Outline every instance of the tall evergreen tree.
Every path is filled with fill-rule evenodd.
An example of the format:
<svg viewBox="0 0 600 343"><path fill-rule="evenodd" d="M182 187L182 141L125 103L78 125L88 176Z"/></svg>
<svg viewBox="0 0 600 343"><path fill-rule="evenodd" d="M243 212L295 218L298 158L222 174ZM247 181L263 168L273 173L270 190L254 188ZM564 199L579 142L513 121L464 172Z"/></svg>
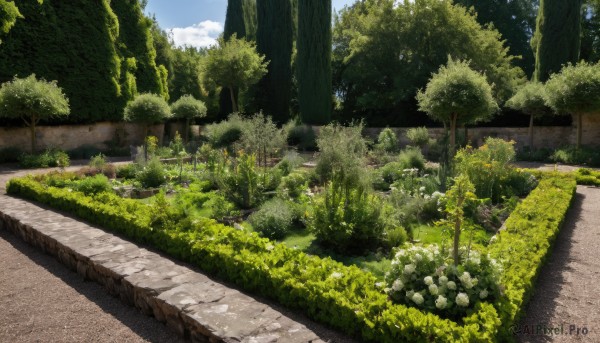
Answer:
<svg viewBox="0 0 600 343"><path fill-rule="evenodd" d="M569 63L577 63L579 58L581 37L581 14L582 0L541 0L537 19L536 32L532 41L532 46L536 55L536 60L534 76L534 80L541 82L545 82L549 78L551 74L559 72L564 64Z"/></svg>
<svg viewBox="0 0 600 343"><path fill-rule="evenodd" d="M293 44L293 31L292 8L290 0L258 0L257 5L258 24L257 31L257 49L259 53L264 55L269 62L268 72L259 83L255 90L255 106L272 117L275 122L284 123L289 120L292 80L292 67L291 63Z"/></svg>
<svg viewBox="0 0 600 343"><path fill-rule="evenodd" d="M153 39L150 30L153 24L151 19L147 18L143 13L139 0L122 0L111 2L111 6L119 20L119 51L124 59L134 58L136 62L135 65L135 74L137 89L140 93L151 93L160 95L168 99L167 79L156 63L156 58L157 54L153 44Z"/></svg>
<svg viewBox="0 0 600 343"><path fill-rule="evenodd" d="M0 46L0 81L8 81L15 76L24 77L34 73L39 77L48 80L56 80L70 100L72 115L68 121L75 122L90 122L104 120L119 120L122 116L120 78L121 62L116 47L119 31L118 20L110 6L111 0L89 0L75 1L45 0L41 6L37 0L18 0L14 2L25 19L17 21Z"/></svg>
<svg viewBox="0 0 600 343"><path fill-rule="evenodd" d="M326 124L331 120L332 101L332 72L331 68L332 40L331 26L332 6L331 0L298 0L297 72L299 110L303 122L309 124Z"/></svg>

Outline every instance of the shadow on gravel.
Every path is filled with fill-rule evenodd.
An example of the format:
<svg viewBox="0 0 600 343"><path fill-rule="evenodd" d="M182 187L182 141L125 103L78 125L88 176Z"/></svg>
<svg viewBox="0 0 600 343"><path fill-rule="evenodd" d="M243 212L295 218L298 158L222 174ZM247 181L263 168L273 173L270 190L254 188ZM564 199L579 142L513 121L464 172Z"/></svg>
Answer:
<svg viewBox="0 0 600 343"><path fill-rule="evenodd" d="M173 333L163 324L141 313L137 309L121 303L119 299L113 297L109 294L98 284L94 282L86 282L76 273L68 269L53 257L44 253L29 245L13 234L3 229L0 229L0 239L4 240L35 263L55 276L99 307L106 313L111 315L138 335L145 340L149 342L186 342ZM153 322L148 326L148 320Z"/></svg>
<svg viewBox="0 0 600 343"><path fill-rule="evenodd" d="M581 217L583 202L586 196L576 192L572 205L567 214L561 230L558 235L550 255L541 270L535 285L535 290L526 308L524 317L515 328L515 335L519 342L542 343L555 341L556 335L551 334L548 330L553 329L561 324L550 322L558 306L557 299L560 295L560 285L564 283L563 273L572 269L567 265L573 260L572 253L572 239L576 223ZM568 326L564 328L565 333L569 330Z"/></svg>

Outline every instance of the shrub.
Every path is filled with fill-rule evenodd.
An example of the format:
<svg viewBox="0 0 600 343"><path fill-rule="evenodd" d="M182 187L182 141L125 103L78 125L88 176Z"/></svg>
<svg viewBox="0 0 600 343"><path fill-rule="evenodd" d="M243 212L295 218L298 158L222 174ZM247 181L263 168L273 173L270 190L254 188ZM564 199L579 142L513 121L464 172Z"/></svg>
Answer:
<svg viewBox="0 0 600 343"><path fill-rule="evenodd" d="M264 116L261 112L246 120L242 130L241 145L246 153L253 154L257 157L259 165L267 167L267 158L276 154L285 147L285 138L282 130L278 128L269 116Z"/></svg>
<svg viewBox="0 0 600 343"><path fill-rule="evenodd" d="M408 147L400 152L398 157L398 161L402 167L402 169L410 169L415 168L421 170L425 169L425 159L422 153L418 148L412 147Z"/></svg>
<svg viewBox="0 0 600 343"><path fill-rule="evenodd" d="M154 157L136 174L136 180L141 183L144 188L153 188L160 187L165 181L165 171L163 165L158 158Z"/></svg>
<svg viewBox="0 0 600 343"><path fill-rule="evenodd" d="M240 213L232 202L230 202L223 196L219 194L214 194L211 198L206 204L212 209L212 218L213 218L219 221L222 221L228 217L232 217L240 215Z"/></svg>
<svg viewBox="0 0 600 343"><path fill-rule="evenodd" d="M75 189L87 195L92 195L97 194L102 192L106 192L111 190L111 186L109 181L107 177L103 174L99 174L94 176L85 178L77 182Z"/></svg>
<svg viewBox="0 0 600 343"><path fill-rule="evenodd" d="M259 205L263 198L264 185L261 182L261 176L258 171L256 165L256 159L254 155L242 154L237 159L234 166L229 170L225 174L220 180L220 188L226 197L240 207L244 209L249 209Z"/></svg>
<svg viewBox="0 0 600 343"><path fill-rule="evenodd" d="M399 162L391 162L380 168L381 176L384 182L390 185L401 178L405 172L404 170L407 169L403 163Z"/></svg>
<svg viewBox="0 0 600 343"><path fill-rule="evenodd" d="M291 128L288 132L287 137L287 141L288 145L292 146L296 146L299 150L304 151L317 151L317 144L316 135L314 131L311 126L305 125L299 125Z"/></svg>
<svg viewBox="0 0 600 343"><path fill-rule="evenodd" d="M102 170L106 165L107 164L105 156L103 154L99 154L97 155L92 157L89 162L88 165L92 168L100 170Z"/></svg>
<svg viewBox="0 0 600 343"><path fill-rule="evenodd" d="M398 149L398 140L396 135L392 129L388 128L384 128L386 129L382 130L378 137L377 144L377 148L385 152L390 153L396 152Z"/></svg>
<svg viewBox="0 0 600 343"><path fill-rule="evenodd" d="M297 199L304 193L308 190L308 179L305 173L295 172L281 178L281 182L277 189L278 196L284 199Z"/></svg>
<svg viewBox="0 0 600 343"><path fill-rule="evenodd" d="M416 128L411 128L407 130L406 135L412 146L418 147L422 149L427 146L430 142L430 138L429 133L426 127L420 127Z"/></svg>
<svg viewBox="0 0 600 343"><path fill-rule="evenodd" d="M89 159L101 153L101 150L96 147L96 146L89 144L85 144L67 152L71 159L78 160L82 160Z"/></svg>
<svg viewBox="0 0 600 343"><path fill-rule="evenodd" d="M295 169L299 167L304 163L304 159L295 151L288 151L282 159L276 166L277 168L281 170L284 176L289 174Z"/></svg>
<svg viewBox="0 0 600 343"><path fill-rule="evenodd" d="M431 312L441 314L445 317L460 319L481 301L493 302L500 297L500 282L501 268L500 263L484 254L472 250L468 257L457 267L453 266L447 252L442 250L437 246L422 247L414 246L409 249L400 249L394 256L391 269L386 275L387 292L394 301Z"/></svg>
<svg viewBox="0 0 600 343"><path fill-rule="evenodd" d="M15 147L8 147L4 148L0 148L0 163L7 163L18 162L20 157L23 153L19 148Z"/></svg>
<svg viewBox="0 0 600 343"><path fill-rule="evenodd" d="M70 165L70 160L68 155L64 151L53 149L49 149L40 154L23 154L19 159L19 163L22 168L29 168L27 169L36 168L60 167L62 168L66 167Z"/></svg>
<svg viewBox="0 0 600 343"><path fill-rule="evenodd" d="M228 119L214 124L207 125L204 129L204 134L213 148L231 148L234 143L238 142L241 138L245 124L242 118L239 114L231 114Z"/></svg>
<svg viewBox="0 0 600 343"><path fill-rule="evenodd" d="M263 236L272 239L282 239L290 230L294 219L292 211L286 202L283 200L275 198L263 204L260 209L248 218L254 229Z"/></svg>
<svg viewBox="0 0 600 343"><path fill-rule="evenodd" d="M550 157L550 161L557 162L568 164L581 165L585 165L589 166L594 167L600 166L600 151L598 148L582 147L578 148L571 146L556 149Z"/></svg>
<svg viewBox="0 0 600 343"><path fill-rule="evenodd" d="M136 165L132 163L124 165L118 167L116 171L116 176L119 178L130 179L134 179L136 175L137 171Z"/></svg>

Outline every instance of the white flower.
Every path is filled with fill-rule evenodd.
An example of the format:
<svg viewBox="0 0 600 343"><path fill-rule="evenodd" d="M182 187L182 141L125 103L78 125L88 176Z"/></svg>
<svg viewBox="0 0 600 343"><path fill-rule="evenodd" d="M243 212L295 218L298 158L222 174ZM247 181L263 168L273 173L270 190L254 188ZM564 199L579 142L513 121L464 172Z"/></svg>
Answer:
<svg viewBox="0 0 600 343"><path fill-rule="evenodd" d="M385 283L383 282L376 282L375 285L376 288L380 288L384 287Z"/></svg>
<svg viewBox="0 0 600 343"><path fill-rule="evenodd" d="M463 307L467 307L469 304L469 299L468 294L460 292L456 297L455 301L457 305Z"/></svg>
<svg viewBox="0 0 600 343"><path fill-rule="evenodd" d="M474 287L475 286L478 284L478 280L477 278L473 278L472 280L471 278L471 281Z"/></svg>
<svg viewBox="0 0 600 343"><path fill-rule="evenodd" d="M412 301L416 303L417 305L421 305L424 301L424 300L423 296L419 293L414 293L414 295L412 297Z"/></svg>
<svg viewBox="0 0 600 343"><path fill-rule="evenodd" d="M449 281L446 286L447 286L448 289L452 290L456 290L456 283L453 281Z"/></svg>
<svg viewBox="0 0 600 343"><path fill-rule="evenodd" d="M410 299L412 299L412 298L415 293L413 290L408 291L406 293L406 297Z"/></svg>
<svg viewBox="0 0 600 343"><path fill-rule="evenodd" d="M397 291L395 292L402 290L404 287L404 285L402 281L398 279L394 281L392 285L392 290Z"/></svg>
<svg viewBox="0 0 600 343"><path fill-rule="evenodd" d="M406 250L402 249L400 249L395 255L396 259L397 258L405 256L406 252Z"/></svg>
<svg viewBox="0 0 600 343"><path fill-rule="evenodd" d="M407 274L411 274L415 272L416 268L416 267L413 263L405 265L404 269L404 273Z"/></svg>
<svg viewBox="0 0 600 343"><path fill-rule="evenodd" d="M447 304L447 298L441 295L439 295L435 302L436 306L436 308L441 309L442 309L446 308Z"/></svg>
<svg viewBox="0 0 600 343"><path fill-rule="evenodd" d="M272 251L275 247L274 245L270 244L268 245L264 248L268 251Z"/></svg>
<svg viewBox="0 0 600 343"><path fill-rule="evenodd" d="M446 285L448 282L448 278L445 276L443 275L439 277L438 282L442 285Z"/></svg>
<svg viewBox="0 0 600 343"><path fill-rule="evenodd" d="M488 298L486 297L489 295L487 289L482 290L479 294L479 297L482 299Z"/></svg>
<svg viewBox="0 0 600 343"><path fill-rule="evenodd" d="M420 187L419 190L419 192L423 192L427 189L424 187Z"/></svg>
<svg viewBox="0 0 600 343"><path fill-rule="evenodd" d="M415 253L414 259L419 262L423 260L423 256L421 254L417 253L416 255Z"/></svg>
<svg viewBox="0 0 600 343"><path fill-rule="evenodd" d="M469 272L464 272L459 278L459 280L463 283L464 283L471 280L471 277Z"/></svg>
<svg viewBox="0 0 600 343"><path fill-rule="evenodd" d="M433 278L430 276L428 276L424 278L424 283L427 285L431 285L435 282L433 282Z"/></svg>
<svg viewBox="0 0 600 343"><path fill-rule="evenodd" d="M343 275L342 273L338 272L333 272L330 277L333 278L338 279L342 277Z"/></svg>
<svg viewBox="0 0 600 343"><path fill-rule="evenodd" d="M437 285L433 284L431 284L428 289L429 289L430 294L435 295L437 295L439 292Z"/></svg>

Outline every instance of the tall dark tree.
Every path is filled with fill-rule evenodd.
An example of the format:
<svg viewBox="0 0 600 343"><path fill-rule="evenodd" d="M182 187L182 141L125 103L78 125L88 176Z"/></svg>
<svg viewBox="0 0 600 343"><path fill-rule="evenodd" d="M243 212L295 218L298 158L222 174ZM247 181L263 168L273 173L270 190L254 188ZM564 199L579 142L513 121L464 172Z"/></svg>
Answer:
<svg viewBox="0 0 600 343"><path fill-rule="evenodd" d="M598 62L600 59L600 0L585 0L582 9L582 36L580 54L580 59L590 62Z"/></svg>
<svg viewBox="0 0 600 343"><path fill-rule="evenodd" d="M303 122L310 124L326 124L331 120L332 102L332 71L331 67L332 45L332 34L331 30L332 10L331 0L298 0L298 9L297 70L299 111Z"/></svg>
<svg viewBox="0 0 600 343"><path fill-rule="evenodd" d="M110 6L111 0L81 1L71 1L45 0L42 5L36 0L18 0L14 2L24 18L17 21L0 46L0 81L8 81L15 76L26 77L34 73L39 77L48 80L56 80L70 100L72 116L64 120L74 122L90 122L102 120L119 120L122 116L120 77L121 61L116 48L119 31L118 20Z"/></svg>
<svg viewBox="0 0 600 343"><path fill-rule="evenodd" d="M531 38L535 29L536 21L536 16L539 4L539 0L489 0L485 1L477 0L456 0L455 3L460 4L468 8L473 8L477 14L477 20L481 25L492 24L502 34L502 38L505 39L511 55L521 56L521 60L515 60L514 63L523 69L529 77L533 74L535 59L530 43Z"/></svg>
<svg viewBox="0 0 600 343"><path fill-rule="evenodd" d="M579 59L581 36L581 14L582 0L541 0L537 19L536 32L532 41L532 46L536 55L536 60L534 76L534 80L541 82L545 82L549 78L551 74L559 72L564 64L569 63L577 63Z"/></svg>
<svg viewBox="0 0 600 343"><path fill-rule="evenodd" d="M111 6L119 20L119 51L124 59L135 58L135 74L137 89L140 93L151 93L160 95L168 100L168 93L166 76L156 63L156 51L154 47L152 34L150 30L153 24L152 20L144 15L139 0L121 0L111 2Z"/></svg>
<svg viewBox="0 0 600 343"><path fill-rule="evenodd" d="M258 0L257 5L258 24L257 31L257 51L265 56L269 62L268 72L259 83L255 89L254 96L255 106L266 114L271 116L275 122L283 123L289 120L292 82L292 67L291 63L293 44L293 29L292 6L290 0Z"/></svg>

